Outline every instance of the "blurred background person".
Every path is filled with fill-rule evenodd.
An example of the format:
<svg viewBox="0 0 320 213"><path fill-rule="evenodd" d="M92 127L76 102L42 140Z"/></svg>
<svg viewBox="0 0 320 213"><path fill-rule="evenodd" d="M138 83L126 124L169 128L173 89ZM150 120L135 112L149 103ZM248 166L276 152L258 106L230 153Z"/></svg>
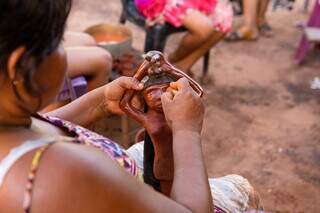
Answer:
<svg viewBox="0 0 320 213"><path fill-rule="evenodd" d="M145 16L149 25L157 23L163 24L166 22L178 28L184 26L187 30L187 32L180 42L177 49L169 56L170 62L175 64L179 68L186 71L189 75L191 74L190 69L203 55L225 37L227 33L231 30L233 15L231 4L218 0L184 0L180 1L172 0L135 0L136 5L141 14Z"/></svg>
<svg viewBox="0 0 320 213"><path fill-rule="evenodd" d="M272 29L268 23L266 18L266 14L270 0L242 0L243 10L243 23L237 30L232 32L228 34L227 39L228 41L251 40L255 40L261 35L271 36L272 34Z"/></svg>

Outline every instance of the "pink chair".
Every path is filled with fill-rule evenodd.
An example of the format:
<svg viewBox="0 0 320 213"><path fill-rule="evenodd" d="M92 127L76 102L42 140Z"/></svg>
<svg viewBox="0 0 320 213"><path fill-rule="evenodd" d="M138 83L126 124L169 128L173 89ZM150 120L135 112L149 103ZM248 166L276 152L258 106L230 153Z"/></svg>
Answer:
<svg viewBox="0 0 320 213"><path fill-rule="evenodd" d="M294 59L294 63L297 64L301 64L307 53L310 49L312 45L311 44L306 35L304 34L300 42L300 44L296 52ZM306 27L312 27L319 28L320 30L320 0L317 0L314 7L313 11L311 14Z"/></svg>

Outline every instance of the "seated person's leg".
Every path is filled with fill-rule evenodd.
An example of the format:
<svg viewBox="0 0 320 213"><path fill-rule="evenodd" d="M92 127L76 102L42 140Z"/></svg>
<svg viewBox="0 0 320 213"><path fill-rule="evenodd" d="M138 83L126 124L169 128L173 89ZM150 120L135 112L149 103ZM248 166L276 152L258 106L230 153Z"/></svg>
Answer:
<svg viewBox="0 0 320 213"><path fill-rule="evenodd" d="M181 60L191 53L194 50L200 46L212 35L213 31L213 26L212 22L209 17L208 17L200 12L195 10L193 10L186 14L186 15L183 21L183 25L188 31L182 39L177 49L171 54L169 58L170 62L175 63Z"/></svg>
<svg viewBox="0 0 320 213"><path fill-rule="evenodd" d="M209 20L206 22L211 25L206 26L211 32L208 38L194 49L187 55L182 59L178 61L175 65L181 69L188 72L193 65L214 46L225 37L226 34L231 28L233 16L231 5L223 3L218 3L214 11L212 11L212 14L204 17ZM184 21L185 26L192 26L195 24L195 27L201 31L205 30L200 27L196 27L196 23L192 21L196 20L197 14L193 14L190 12L186 17ZM200 19L200 17L197 18ZM187 73L190 74L192 73Z"/></svg>
<svg viewBox="0 0 320 213"><path fill-rule="evenodd" d="M68 77L72 78L80 76L84 76L86 78L88 85L88 91L92 90L105 84L108 83L109 76L111 72L112 66L112 57L109 52L101 48L96 46L96 43L93 37L88 34L79 32L66 32L65 34L63 46L65 47L67 55L67 64L68 62L67 73ZM43 112L49 112L64 105L69 102L67 100L54 103L47 107Z"/></svg>
<svg viewBox="0 0 320 213"><path fill-rule="evenodd" d="M73 78L79 76L84 76L88 83L88 89L89 91L101 86L107 83L109 78L110 73L112 68L112 58L109 52L108 52L102 48L93 46L91 47L70 47L66 48L67 55L68 69L67 74L68 72L68 77Z"/></svg>

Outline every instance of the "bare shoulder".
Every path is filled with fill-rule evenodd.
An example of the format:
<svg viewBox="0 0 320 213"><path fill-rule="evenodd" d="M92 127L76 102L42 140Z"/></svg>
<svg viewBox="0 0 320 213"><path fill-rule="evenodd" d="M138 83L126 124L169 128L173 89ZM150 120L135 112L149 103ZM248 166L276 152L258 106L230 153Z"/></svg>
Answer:
<svg viewBox="0 0 320 213"><path fill-rule="evenodd" d="M57 143L50 148L44 155L38 172L34 190L32 212L45 212L49 213L54 212L93 212L97 213L108 212L167 212L162 210L167 206L171 210L176 208L181 210L183 208L171 200L155 192L149 187L137 180L123 169L109 157L97 149L81 145L65 143Z"/></svg>
<svg viewBox="0 0 320 213"><path fill-rule="evenodd" d="M45 152L40 165L34 189L33 202L33 211L38 212L89 212L83 209L94 207L94 204L99 205L99 199L102 194L111 194L112 190L112 186L119 176L125 175L121 168L109 157L98 149L83 145L67 143L56 143Z"/></svg>

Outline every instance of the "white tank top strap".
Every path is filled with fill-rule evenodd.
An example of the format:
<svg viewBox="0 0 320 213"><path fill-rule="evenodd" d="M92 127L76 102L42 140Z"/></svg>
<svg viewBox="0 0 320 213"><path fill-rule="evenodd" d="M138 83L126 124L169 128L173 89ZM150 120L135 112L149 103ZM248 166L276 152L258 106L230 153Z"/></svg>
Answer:
<svg viewBox="0 0 320 213"><path fill-rule="evenodd" d="M1 161L0 162L0 188L1 188L5 178L11 167L23 156L29 152L36 149L49 144L56 142L57 141L53 138L43 138L45 139L41 139L32 141L27 141L20 145L20 146L13 148L7 156Z"/></svg>

